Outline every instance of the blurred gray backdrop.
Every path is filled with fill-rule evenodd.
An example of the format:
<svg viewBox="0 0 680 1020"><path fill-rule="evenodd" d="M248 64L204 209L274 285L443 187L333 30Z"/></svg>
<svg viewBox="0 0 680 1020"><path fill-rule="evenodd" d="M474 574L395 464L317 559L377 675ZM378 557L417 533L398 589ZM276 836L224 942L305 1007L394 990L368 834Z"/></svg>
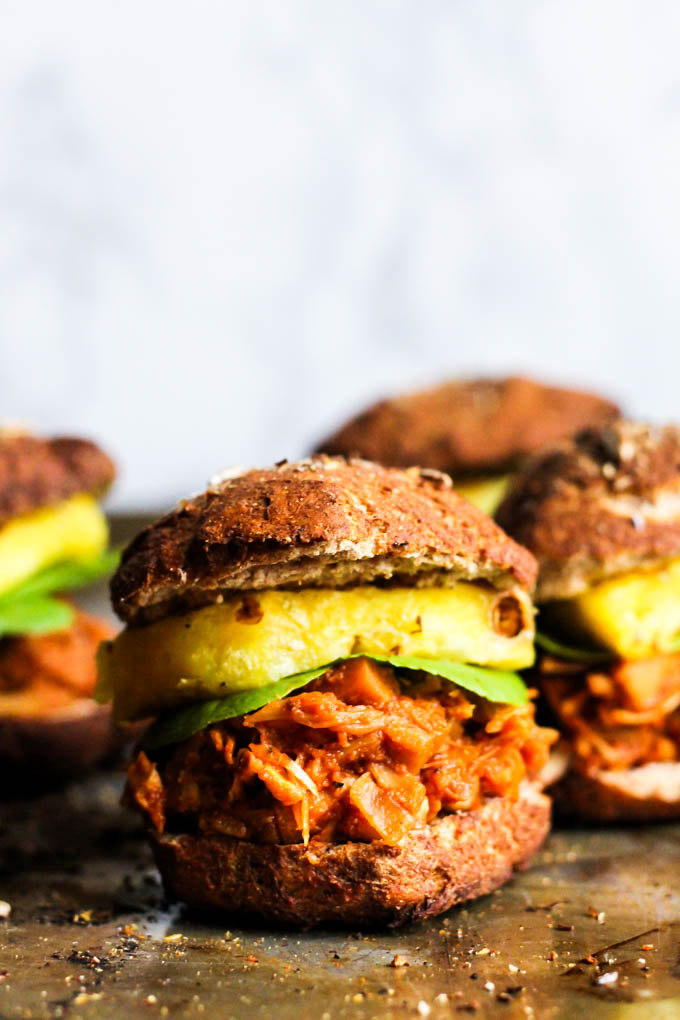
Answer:
<svg viewBox="0 0 680 1020"><path fill-rule="evenodd" d="M521 370L601 388L644 417L677 417L680 368L680 4L675 0L489 0L195 1L6 0L0 3L0 418L97 436L122 465L115 505L157 508L198 487L219 467L296 456L346 414L373 397L458 372Z"/></svg>

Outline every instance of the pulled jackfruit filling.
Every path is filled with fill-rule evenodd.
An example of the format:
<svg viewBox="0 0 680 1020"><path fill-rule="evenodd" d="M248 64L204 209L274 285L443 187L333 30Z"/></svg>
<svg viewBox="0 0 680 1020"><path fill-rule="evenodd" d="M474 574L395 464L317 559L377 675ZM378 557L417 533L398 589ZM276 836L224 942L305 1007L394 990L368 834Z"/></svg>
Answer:
<svg viewBox="0 0 680 1020"><path fill-rule="evenodd" d="M573 770L592 776L602 770L626 770L655 762L680 762L680 652L637 660L615 662L603 669L566 662L552 656L542 656L538 669L540 686L555 720L566 738Z"/></svg>
<svg viewBox="0 0 680 1020"><path fill-rule="evenodd" d="M465 693L438 678L420 674L415 684L411 675L406 696L394 670L361 657L332 668L301 692L270 703L256 712L213 725L152 759L141 751L128 769L127 797L159 833L166 829L222 835L263 843L306 843L311 839L325 842L378 840L395 845L411 830L430 822L442 812L475 810L487 797L517 797L523 779L535 776L545 764L556 732L536 726L533 705L501 706Z"/></svg>
<svg viewBox="0 0 680 1020"><path fill-rule="evenodd" d="M461 582L449 588L383 588L367 585L351 589L270 590L236 594L216 604L138 628L129 628L99 652L99 698L113 701L114 717L120 720L133 720L201 700L208 700L255 688L359 654L394 655L447 659L500 669L519 669L533 664L533 611L529 597L521 588L500 593L483 584Z"/></svg>
<svg viewBox="0 0 680 1020"><path fill-rule="evenodd" d="M0 596L12 590L35 574L57 563L69 560L85 560L101 552L106 546L108 539L108 529L105 517L94 497L88 494L79 494L55 506L39 509L8 522L0 530Z"/></svg>
<svg viewBox="0 0 680 1020"><path fill-rule="evenodd" d="M587 644L611 654L611 662L596 666L565 661L557 655L544 655L539 662L540 685L553 714L568 740L573 769L591 775L601 770L625 770L654 762L680 762L680 652L674 651L679 647L680 625L680 560L674 560L654 570L640 570L594 584L578 597L549 604L541 610L541 626L572 642Z"/></svg>
<svg viewBox="0 0 680 1020"><path fill-rule="evenodd" d="M65 630L43 635L24 635L0 639L0 717L43 717L71 706L75 699L92 697L96 679L96 650L100 642L112 636L111 628L102 621L76 610L73 623Z"/></svg>
<svg viewBox="0 0 680 1020"><path fill-rule="evenodd" d="M71 708L78 699L92 697L96 681L96 651L100 642L112 636L112 629L100 621L76 610L72 605L54 594L94 579L111 569L110 555L104 553L108 538L108 528L105 517L93 496L81 493L54 506L40 509L10 521L0 529L0 716L5 717L40 717Z"/></svg>

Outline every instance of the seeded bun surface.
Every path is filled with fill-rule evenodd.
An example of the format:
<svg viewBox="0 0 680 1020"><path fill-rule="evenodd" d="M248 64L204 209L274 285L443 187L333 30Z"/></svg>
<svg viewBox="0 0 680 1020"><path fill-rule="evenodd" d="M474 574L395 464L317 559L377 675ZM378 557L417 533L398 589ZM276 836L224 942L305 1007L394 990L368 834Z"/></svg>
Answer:
<svg viewBox="0 0 680 1020"><path fill-rule="evenodd" d="M381 401L357 416L318 446L318 450L331 454L357 455L389 465L401 467L417 464L447 472L456 480L465 475L502 473L514 469L523 458L545 444L552 443L585 427L605 425L619 417L619 408L610 401L589 393L549 386L524 378L508 378L500 380L481 379L452 381L431 389Z"/></svg>
<svg viewBox="0 0 680 1020"><path fill-rule="evenodd" d="M640 567L648 567L680 555L680 428L673 426L657 427L622 421L603 429L587 430L550 451L536 456L517 478L495 516L504 529L534 554L540 563L536 597L538 602L572 597L596 581Z"/></svg>
<svg viewBox="0 0 680 1020"><path fill-rule="evenodd" d="M83 439L64 437L46 439L24 434L8 433L0 431L0 528L12 519L38 509L56 504L80 493L103 494L113 481L115 474L115 467L107 455L95 444Z"/></svg>
<svg viewBox="0 0 680 1020"><path fill-rule="evenodd" d="M537 569L532 555L508 538L487 516L455 493L448 477L432 471L387 469L365 461L321 457L217 479L207 492L184 503L144 531L128 546L111 586L114 607L121 618L129 622L145 622L178 610L219 601L222 592L281 587L342 587L390 579L397 584L448 584L457 579L484 580L500 589L518 585L531 590Z"/></svg>

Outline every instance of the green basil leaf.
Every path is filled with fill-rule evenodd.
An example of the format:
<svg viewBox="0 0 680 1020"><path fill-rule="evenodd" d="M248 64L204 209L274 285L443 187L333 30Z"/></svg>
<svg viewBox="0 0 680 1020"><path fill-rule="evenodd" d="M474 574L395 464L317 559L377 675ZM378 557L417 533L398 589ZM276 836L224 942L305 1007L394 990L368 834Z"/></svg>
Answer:
<svg viewBox="0 0 680 1020"><path fill-rule="evenodd" d="M159 717L148 729L144 738L144 746L153 748L184 740L213 723L254 711L269 703L285 696L295 690L306 685L328 670L328 664L318 668L286 677L278 681L253 689L236 692L219 699L195 703L183 708L173 710Z"/></svg>
<svg viewBox="0 0 680 1020"><path fill-rule="evenodd" d="M0 596L0 608L8 602L22 601L30 597L46 595L53 592L62 592L93 583L103 577L110 575L118 565L120 554L118 550L108 549L86 560L70 560L55 564L33 575L12 589Z"/></svg>
<svg viewBox="0 0 680 1020"><path fill-rule="evenodd" d="M32 634L44 634L65 629L70 626L74 618L74 611L67 603L48 597L37 596L0 604L0 637L11 635Z"/></svg>
<svg viewBox="0 0 680 1020"><path fill-rule="evenodd" d="M306 685L338 663L333 662L314 669L287 677L261 687L228 695L224 698L192 704L186 707L170 711L157 719L147 731L144 741L145 747L154 748L183 740L213 723L251 712ZM491 701L515 705L525 704L528 699L526 686L517 674L452 661L400 656L358 655L349 658L365 657L392 665L396 668L414 671L423 671L440 676L459 686Z"/></svg>
<svg viewBox="0 0 680 1020"><path fill-rule="evenodd" d="M427 672L444 678L458 686L490 701L513 705L525 704L528 699L527 688L518 674L510 671L503 671L449 660L404 656L382 656L373 654L368 657L380 662L388 663L396 668Z"/></svg>
<svg viewBox="0 0 680 1020"><path fill-rule="evenodd" d="M611 653L602 650L577 648L563 643L537 630L535 637L535 644L543 650L565 660L590 664L602 663L611 661L615 656Z"/></svg>

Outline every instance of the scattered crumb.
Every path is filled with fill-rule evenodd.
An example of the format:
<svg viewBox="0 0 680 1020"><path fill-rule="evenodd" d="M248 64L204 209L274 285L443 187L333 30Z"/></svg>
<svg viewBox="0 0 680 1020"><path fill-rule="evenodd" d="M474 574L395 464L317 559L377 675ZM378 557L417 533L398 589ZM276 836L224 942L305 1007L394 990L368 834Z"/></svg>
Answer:
<svg viewBox="0 0 680 1020"><path fill-rule="evenodd" d="M417 1005L417 1010L419 1015L423 1017L428 1017L431 1011L431 1007L424 1000L420 1000Z"/></svg>
<svg viewBox="0 0 680 1020"><path fill-rule="evenodd" d="M390 966L397 968L409 966L409 961L401 954L396 954L392 960Z"/></svg>
<svg viewBox="0 0 680 1020"><path fill-rule="evenodd" d="M102 997L102 993L94 993L80 992L74 997L73 1004L77 1006L85 1005L90 1002L100 1000Z"/></svg>

